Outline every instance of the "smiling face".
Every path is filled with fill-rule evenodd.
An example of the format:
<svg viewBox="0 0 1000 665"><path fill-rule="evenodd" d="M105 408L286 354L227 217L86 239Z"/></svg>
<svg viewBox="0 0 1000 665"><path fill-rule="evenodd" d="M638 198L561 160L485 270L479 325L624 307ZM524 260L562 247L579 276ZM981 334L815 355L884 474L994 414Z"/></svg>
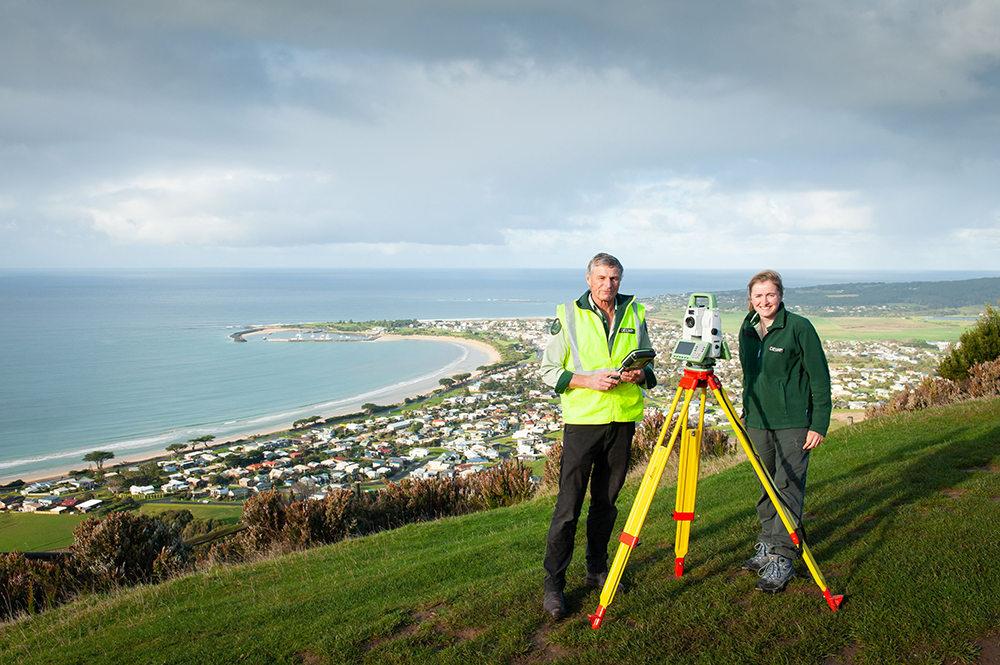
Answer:
<svg viewBox="0 0 1000 665"><path fill-rule="evenodd" d="M591 270L587 275L586 280L593 298L600 303L609 304L613 304L617 295L621 281L621 271L614 267L602 265L592 266Z"/></svg>
<svg viewBox="0 0 1000 665"><path fill-rule="evenodd" d="M750 298L751 304L766 326L773 322L782 301L782 296L780 291L775 283L771 281L765 281L754 284L750 292Z"/></svg>

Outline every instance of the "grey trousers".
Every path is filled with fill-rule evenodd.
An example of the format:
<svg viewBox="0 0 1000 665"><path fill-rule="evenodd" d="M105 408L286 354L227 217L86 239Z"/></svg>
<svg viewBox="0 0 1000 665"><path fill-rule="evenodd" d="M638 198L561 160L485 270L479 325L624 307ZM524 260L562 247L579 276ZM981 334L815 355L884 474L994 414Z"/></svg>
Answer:
<svg viewBox="0 0 1000 665"><path fill-rule="evenodd" d="M544 562L546 591L562 591L566 582L566 571L572 559L576 529L589 482L591 490L591 501L587 517L587 538L586 559L587 571L594 574L607 571L608 545L618 512L615 503L626 478L636 422L617 422L601 425L565 425L562 451L559 493L548 533Z"/></svg>
<svg viewBox="0 0 1000 665"><path fill-rule="evenodd" d="M798 428L775 430L762 430L748 427L747 432L764 466L773 478L778 495L797 529L801 525L809 452L802 449L809 428ZM793 559L799 558L799 550L790 537L771 500L763 489L757 504L757 511L761 526L759 541L769 546L771 552Z"/></svg>

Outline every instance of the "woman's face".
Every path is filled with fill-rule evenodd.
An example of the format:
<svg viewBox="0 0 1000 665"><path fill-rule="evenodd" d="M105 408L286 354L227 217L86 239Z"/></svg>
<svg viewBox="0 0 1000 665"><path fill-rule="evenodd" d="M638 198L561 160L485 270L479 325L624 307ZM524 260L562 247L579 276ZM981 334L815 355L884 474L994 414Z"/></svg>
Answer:
<svg viewBox="0 0 1000 665"><path fill-rule="evenodd" d="M774 282L770 281L764 281L753 285L750 294L750 300L753 307L762 320L769 322L773 320L777 313L782 300L782 296Z"/></svg>

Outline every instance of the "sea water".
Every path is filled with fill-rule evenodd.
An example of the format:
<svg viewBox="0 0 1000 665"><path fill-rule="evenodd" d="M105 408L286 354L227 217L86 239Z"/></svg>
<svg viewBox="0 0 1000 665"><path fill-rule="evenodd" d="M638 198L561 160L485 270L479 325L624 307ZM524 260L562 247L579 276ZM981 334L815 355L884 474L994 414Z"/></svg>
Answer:
<svg viewBox="0 0 1000 665"><path fill-rule="evenodd" d="M115 451L118 455L154 450L206 434L222 437L292 420L362 399L378 402L379 395L455 365L469 350L459 345L410 340L377 343L235 343L228 335L255 325L350 320L550 317L556 304L579 296L586 289L583 270L362 270L231 271L0 273L0 478L85 465L81 456L94 449ZM622 291L644 298L666 293L739 289L747 282L747 271L626 270ZM972 278L979 273L861 273L790 271L785 276L787 286L856 281L898 281Z"/></svg>

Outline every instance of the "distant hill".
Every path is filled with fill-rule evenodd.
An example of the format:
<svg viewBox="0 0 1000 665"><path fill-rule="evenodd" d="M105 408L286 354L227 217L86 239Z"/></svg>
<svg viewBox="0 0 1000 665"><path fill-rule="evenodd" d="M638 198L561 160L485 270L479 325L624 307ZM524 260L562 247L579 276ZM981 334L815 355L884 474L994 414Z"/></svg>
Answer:
<svg viewBox="0 0 1000 665"><path fill-rule="evenodd" d="M982 306L985 302L1000 302L1000 277L965 280L928 282L887 283L883 282L836 284L797 288L786 288L784 300L791 306L800 308L855 307L875 307L887 305L904 305L933 310L943 310L971 306ZM720 306L726 308L742 308L746 301L746 293L743 289L716 293Z"/></svg>
<svg viewBox="0 0 1000 665"><path fill-rule="evenodd" d="M754 593L755 574L740 569L756 537L757 480L746 462L698 481L697 509L683 578L674 578L674 490L667 481L658 489L623 578L630 592L616 595L598 632L590 629L587 614L598 606L600 592L585 588L582 537L569 572L568 619L555 623L542 614L542 557L554 496L545 496L508 508L419 524L247 565L211 567L160 585L140 586L109 595L92 595L43 613L0 626L0 665L107 663L378 663L507 664L566 663L823 663L995 662L1000 624L1000 540L995 537L1000 518L1000 400L971 402L864 422L831 432L810 464L805 527L810 547L832 591L846 595L840 611L833 613L810 578L795 579L782 596ZM621 530L639 485L633 478L622 493L616 534Z"/></svg>

